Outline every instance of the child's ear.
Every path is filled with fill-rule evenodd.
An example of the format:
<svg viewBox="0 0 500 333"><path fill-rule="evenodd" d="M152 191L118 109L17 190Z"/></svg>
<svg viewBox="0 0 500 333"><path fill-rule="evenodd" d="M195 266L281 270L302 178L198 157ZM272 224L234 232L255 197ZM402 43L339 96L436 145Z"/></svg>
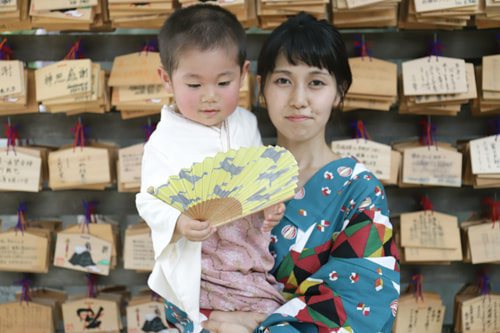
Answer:
<svg viewBox="0 0 500 333"><path fill-rule="evenodd" d="M246 60L243 65L242 67L240 79L240 89L243 85L243 84L245 77L246 76L249 69L250 63L250 61Z"/></svg>
<svg viewBox="0 0 500 333"><path fill-rule="evenodd" d="M172 90L170 77L169 76L165 69L164 70L163 66L159 66L157 69L157 72L160 77L161 81L168 93L173 93Z"/></svg>

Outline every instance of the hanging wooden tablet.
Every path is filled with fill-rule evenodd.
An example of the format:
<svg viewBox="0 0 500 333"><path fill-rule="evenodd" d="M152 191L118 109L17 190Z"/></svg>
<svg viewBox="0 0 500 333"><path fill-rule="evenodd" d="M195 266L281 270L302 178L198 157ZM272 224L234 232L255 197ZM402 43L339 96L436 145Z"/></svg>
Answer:
<svg viewBox="0 0 500 333"><path fill-rule="evenodd" d="M143 1L133 2L125 0L108 0L109 16L113 27L118 28L131 28L154 29L159 29L167 17L174 11L177 6L177 2L173 0L165 0Z"/></svg>
<svg viewBox="0 0 500 333"><path fill-rule="evenodd" d="M462 289L458 291L455 297L454 308L454 325L456 332L469 332L473 333L494 332L500 331L500 323L494 319L500 316L500 293L486 293L481 295L476 285L465 285Z"/></svg>
<svg viewBox="0 0 500 333"><path fill-rule="evenodd" d="M139 296L131 299L126 309L127 313L127 329L128 333L151 332L159 332L168 330L169 327L165 319L165 307L162 299L152 300L150 296Z"/></svg>
<svg viewBox="0 0 500 333"><path fill-rule="evenodd" d="M55 333L53 314L53 308L51 305L34 302L29 302L29 303L16 301L0 304L0 332L19 333L33 332L40 333Z"/></svg>
<svg viewBox="0 0 500 333"><path fill-rule="evenodd" d="M42 160L41 153L39 150L22 147L17 147L13 148L0 148L0 190L5 191L39 192L42 187Z"/></svg>
<svg viewBox="0 0 500 333"><path fill-rule="evenodd" d="M86 297L88 298L83 298L70 300L62 304L62 309L64 324L64 331L67 333L83 333L92 332L119 333L122 327L119 306L115 301L104 299Z"/></svg>
<svg viewBox="0 0 500 333"><path fill-rule="evenodd" d="M477 188L496 188L500 187L500 142L497 135L493 135L487 137L471 140L469 144L471 171L473 179L473 185Z"/></svg>
<svg viewBox="0 0 500 333"><path fill-rule="evenodd" d="M182 169L179 174L169 177L168 182L155 188L150 187L147 192L179 210L192 219L201 220L208 220L215 226L222 225L293 197L298 178L298 167L293 155L285 149L277 146L261 146L247 148L233 149L219 153L212 157L207 158L202 162L193 164L190 168Z"/></svg>
<svg viewBox="0 0 500 333"><path fill-rule="evenodd" d="M61 305L65 302L67 298L67 294L65 291L54 289L42 287L35 288L30 288L30 297L31 301L40 304L45 304L51 306L53 310L54 326L55 328L59 328L62 317L62 310ZM22 291L21 293L16 293L16 300L20 301L23 297Z"/></svg>
<svg viewBox="0 0 500 333"><path fill-rule="evenodd" d="M392 330L393 333L405 332L406 333L418 333L422 332L431 333L441 333L443 329L444 316L446 308L444 306L439 294L432 292L423 292L421 297L416 301L415 296L411 293L403 293L400 297L395 321Z"/></svg>
<svg viewBox="0 0 500 333"><path fill-rule="evenodd" d="M101 275L109 275L109 268L111 256L112 243L89 234L83 233L67 234L59 233L56 244L54 259L54 266L66 268Z"/></svg>
<svg viewBox="0 0 500 333"><path fill-rule="evenodd" d="M49 187L53 190L76 189L90 189L103 190L112 183L112 171L110 162L111 159L110 152L107 148L102 148L86 146L86 147L65 148L49 153L48 159L49 179Z"/></svg>
<svg viewBox="0 0 500 333"><path fill-rule="evenodd" d="M148 272L152 271L155 262L154 251L152 244L151 231L147 224L143 223L136 225L129 225L125 231L123 255L124 263L124 268L127 269Z"/></svg>
<svg viewBox="0 0 500 333"><path fill-rule="evenodd" d="M344 100L343 110L348 111L356 109L365 109L383 111L389 111L390 107L394 105L397 99L397 65L398 64L366 56L362 57L350 58L349 63L351 67L353 82Z"/></svg>
<svg viewBox="0 0 500 333"><path fill-rule="evenodd" d="M149 50L146 45L146 50L121 56L115 57L111 71L108 83L112 88L112 103L118 110L123 111L122 118L124 119L160 113L163 104L170 105L173 101L173 95L167 93L156 70L161 66L160 56L158 52Z"/></svg>
<svg viewBox="0 0 500 333"><path fill-rule="evenodd" d="M31 30L32 28L31 21L28 15L29 5L29 0L4 0L0 6L0 32L10 31L27 30Z"/></svg>
<svg viewBox="0 0 500 333"><path fill-rule="evenodd" d="M58 0L54 1L44 0L32 0L29 13L32 18L33 27L42 28L48 31L81 30L89 31L92 25L96 20L96 15L101 12L101 1L95 0L87 0L89 1L78 0L74 1L70 0Z"/></svg>
<svg viewBox="0 0 500 333"><path fill-rule="evenodd" d="M50 251L52 247L52 243L50 238L50 234L48 230L27 228L22 231L11 229L0 233L0 251L2 254L0 257L0 270L7 271L23 272L42 273L48 273L49 267Z"/></svg>
<svg viewBox="0 0 500 333"><path fill-rule="evenodd" d="M390 179L391 173L391 146L383 144L367 139L360 138L358 139L354 139L336 140L331 142L331 150L335 153L342 157L354 156L368 168L378 179L382 180L382 179L386 180Z"/></svg>
<svg viewBox="0 0 500 333"><path fill-rule="evenodd" d="M362 1L356 0L349 1L343 0L332 0L332 6L333 24L337 29L346 28L389 27L397 25L398 5L401 1L397 0L385 0L381 1L375 0Z"/></svg>
<svg viewBox="0 0 500 333"><path fill-rule="evenodd" d="M329 0L257 0L257 14L260 20L260 27L265 30L270 30L274 29L282 23L287 20L288 17L295 15L302 11L306 12L314 16L318 19L328 19L328 8Z"/></svg>
<svg viewBox="0 0 500 333"><path fill-rule="evenodd" d="M400 214L400 245L403 251L402 262L411 263L421 263L462 261L462 248L457 217L455 216L434 211L426 210L424 211L411 212Z"/></svg>
<svg viewBox="0 0 500 333"><path fill-rule="evenodd" d="M407 96L401 93L398 113L403 114L412 114L435 115L444 115L455 116L462 110L462 105L470 103L473 100L477 98L477 92L476 81L474 71L474 67L472 63L465 63L466 75L467 92L463 93L436 94L430 95L425 95Z"/></svg>
<svg viewBox="0 0 500 333"><path fill-rule="evenodd" d="M462 154L453 149L446 149L433 146L429 147L425 146L404 149L403 155L402 174L402 182L408 184L415 184L454 187L461 187L462 163Z"/></svg>
<svg viewBox="0 0 500 333"><path fill-rule="evenodd" d="M139 192L141 181L142 158L144 150L144 143L140 143L131 146L119 149L117 164L118 186L118 192Z"/></svg>

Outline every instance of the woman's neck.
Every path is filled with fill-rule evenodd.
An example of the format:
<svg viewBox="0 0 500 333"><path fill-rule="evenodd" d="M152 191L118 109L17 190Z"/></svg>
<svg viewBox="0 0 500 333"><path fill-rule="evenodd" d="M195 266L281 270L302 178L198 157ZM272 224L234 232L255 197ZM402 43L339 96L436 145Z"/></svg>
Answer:
<svg viewBox="0 0 500 333"><path fill-rule="evenodd" d="M327 164L340 157L333 152L324 140L313 142L299 142L291 140L285 140L278 138L277 145L281 146L289 150L295 158L299 167L299 187L303 186L315 173Z"/></svg>

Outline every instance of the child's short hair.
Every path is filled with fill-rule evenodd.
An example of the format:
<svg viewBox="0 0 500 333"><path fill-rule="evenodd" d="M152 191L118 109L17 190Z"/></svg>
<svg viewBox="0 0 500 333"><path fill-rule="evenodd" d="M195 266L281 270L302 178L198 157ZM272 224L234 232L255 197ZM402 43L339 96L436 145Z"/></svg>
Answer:
<svg viewBox="0 0 500 333"><path fill-rule="evenodd" d="M168 17L160 30L158 37L160 58L166 72L171 75L178 65L180 55L183 51L195 48L203 51L218 48L224 48L230 51L237 47L237 62L242 69L246 58L246 34L241 24L237 19L235 15L220 6L207 4L199 4L177 10Z"/></svg>
<svg viewBox="0 0 500 333"><path fill-rule="evenodd" d="M263 91L267 76L274 71L277 58L282 54L293 66L299 62L303 62L310 66L327 69L329 73L335 76L337 83L337 90L342 100L346 93L352 82L352 76L348 60L346 48L340 33L329 23L325 20L317 20L314 16L302 12L282 24L272 32L262 48L258 59L257 70L257 74L261 76L261 91Z"/></svg>

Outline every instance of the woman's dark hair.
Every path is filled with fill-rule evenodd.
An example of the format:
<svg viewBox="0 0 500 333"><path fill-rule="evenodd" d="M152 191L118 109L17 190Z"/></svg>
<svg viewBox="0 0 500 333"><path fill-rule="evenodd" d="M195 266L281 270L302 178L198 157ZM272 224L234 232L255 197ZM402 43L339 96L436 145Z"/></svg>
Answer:
<svg viewBox="0 0 500 333"><path fill-rule="evenodd" d="M277 58L282 55L287 58L291 65L296 65L300 62L303 62L310 66L327 69L329 73L335 77L337 84L337 90L342 102L344 97L352 82L352 76L349 64L345 45L339 32L330 24L325 20L317 20L313 15L302 12L283 23L272 32L260 51L257 67L257 74L261 76L261 93L264 89L264 86L268 75L274 71Z"/></svg>

